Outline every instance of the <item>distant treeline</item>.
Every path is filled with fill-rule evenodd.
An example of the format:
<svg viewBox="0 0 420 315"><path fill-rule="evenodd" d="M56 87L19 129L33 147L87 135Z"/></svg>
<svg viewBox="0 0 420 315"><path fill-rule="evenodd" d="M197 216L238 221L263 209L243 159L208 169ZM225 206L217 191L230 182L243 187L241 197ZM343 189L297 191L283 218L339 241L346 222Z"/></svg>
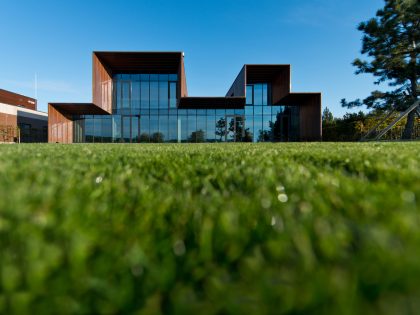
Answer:
<svg viewBox="0 0 420 315"><path fill-rule="evenodd" d="M379 123L387 114L387 112L376 110L369 113L365 113L361 111L357 113L347 113L341 118L335 118L329 110L328 108L325 108L322 115L323 131L323 141L359 141L363 136L367 134L369 130ZM381 140L400 140L406 123L406 119L403 119L382 137ZM420 118L417 117L414 128L412 139L420 139ZM399 113L395 113L388 118L378 129L379 131L387 126L397 117Z"/></svg>

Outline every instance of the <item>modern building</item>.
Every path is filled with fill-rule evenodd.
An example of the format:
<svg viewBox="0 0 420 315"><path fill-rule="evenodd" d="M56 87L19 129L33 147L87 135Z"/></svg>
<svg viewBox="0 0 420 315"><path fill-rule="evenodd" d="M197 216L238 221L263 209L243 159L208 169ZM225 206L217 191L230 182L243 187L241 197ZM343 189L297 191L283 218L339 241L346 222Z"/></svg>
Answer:
<svg viewBox="0 0 420 315"><path fill-rule="evenodd" d="M32 98L8 91L0 89L0 142L47 142L48 136L47 127L48 129L48 114L37 110L37 100Z"/></svg>
<svg viewBox="0 0 420 315"><path fill-rule="evenodd" d="M49 117L49 142L70 143L97 142L234 142L287 141L321 141L321 93L291 93L291 65L262 65L250 64L244 65L225 96L221 97L188 97L184 63L184 54L180 52L93 52L93 103L50 103L48 107Z"/></svg>

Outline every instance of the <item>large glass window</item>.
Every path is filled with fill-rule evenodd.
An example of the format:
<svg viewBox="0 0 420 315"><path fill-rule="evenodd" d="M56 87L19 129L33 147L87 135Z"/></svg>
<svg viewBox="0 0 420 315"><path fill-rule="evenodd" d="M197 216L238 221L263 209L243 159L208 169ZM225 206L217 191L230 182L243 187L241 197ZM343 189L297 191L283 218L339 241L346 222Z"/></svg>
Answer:
<svg viewBox="0 0 420 315"><path fill-rule="evenodd" d="M262 99L263 93L262 88L262 84L254 84L254 105L263 105Z"/></svg>
<svg viewBox="0 0 420 315"><path fill-rule="evenodd" d="M257 106L271 105L269 91L269 85L266 83L257 83L255 84L250 84L246 86L246 104L249 105L259 105Z"/></svg>
<svg viewBox="0 0 420 315"><path fill-rule="evenodd" d="M206 131L207 142L214 142L215 140L216 122L216 117L214 116L209 116L211 115L207 116L207 121L206 125L207 133Z"/></svg>
<svg viewBox="0 0 420 315"><path fill-rule="evenodd" d="M168 133L168 141L171 142L177 142L178 140L178 124L177 117L175 116L169 116Z"/></svg>
<svg viewBox="0 0 420 315"><path fill-rule="evenodd" d="M81 116L74 121L74 142L213 142L236 141L294 141L299 139L299 106L271 106L271 88L269 84L263 82L246 85L246 106L242 109L177 109L177 83L178 78L176 74L146 74L118 74L113 77L114 89L112 102L113 115Z"/></svg>
<svg viewBox="0 0 420 315"><path fill-rule="evenodd" d="M149 81L141 81L141 108L144 109L149 109Z"/></svg>
<svg viewBox="0 0 420 315"><path fill-rule="evenodd" d="M102 141L107 143L112 142L112 116L106 116L102 118Z"/></svg>
<svg viewBox="0 0 420 315"><path fill-rule="evenodd" d="M202 116L197 116L197 130L195 135L196 141L197 142L205 142L206 140L206 116L204 115L200 115Z"/></svg>
<svg viewBox="0 0 420 315"><path fill-rule="evenodd" d="M175 82L169 82L169 107L172 108L176 108L177 92L176 93L177 87L177 83Z"/></svg>
<svg viewBox="0 0 420 315"><path fill-rule="evenodd" d="M140 119L140 142L146 142L146 143L150 141L149 121L149 115L142 115Z"/></svg>
<svg viewBox="0 0 420 315"><path fill-rule="evenodd" d="M159 84L159 108L163 108L168 109L168 98L169 94L168 89L168 82L166 81L160 81Z"/></svg>
<svg viewBox="0 0 420 315"><path fill-rule="evenodd" d="M120 108L124 109L128 109L130 108L131 94L131 81L121 81L121 97L122 103L121 101L122 107Z"/></svg>
<svg viewBox="0 0 420 315"><path fill-rule="evenodd" d="M159 82L155 81L151 81L150 84L150 107L151 109L155 109L159 108L159 102L158 104L159 98Z"/></svg>
<svg viewBox="0 0 420 315"><path fill-rule="evenodd" d="M248 105L252 105L253 103L253 85L247 85L246 88L246 104Z"/></svg>
<svg viewBox="0 0 420 315"><path fill-rule="evenodd" d="M140 81L132 81L132 91L131 95L132 113L138 114L139 113L140 105Z"/></svg>
<svg viewBox="0 0 420 315"><path fill-rule="evenodd" d="M168 141L168 115L159 115L159 133L161 134L162 140L161 142Z"/></svg>
<svg viewBox="0 0 420 315"><path fill-rule="evenodd" d="M267 84L262 84L262 105L267 105L268 103L268 91Z"/></svg>
<svg viewBox="0 0 420 315"><path fill-rule="evenodd" d="M195 110L189 110L188 117L188 141L191 142L196 142L196 136L195 136L197 128L197 122Z"/></svg>
<svg viewBox="0 0 420 315"><path fill-rule="evenodd" d="M188 119L186 115L179 115L178 118L178 130L180 133L180 135L178 135L178 139L180 139L182 143L183 142L187 142L188 140Z"/></svg>
<svg viewBox="0 0 420 315"><path fill-rule="evenodd" d="M85 136L86 142L94 142L94 120L93 116L85 116Z"/></svg>
<svg viewBox="0 0 420 315"><path fill-rule="evenodd" d="M121 142L121 116L119 115L113 115L112 118L112 127L113 133L112 131L113 142Z"/></svg>
<svg viewBox="0 0 420 315"><path fill-rule="evenodd" d="M163 140L160 134L159 133L159 116L155 115L151 115L153 116L150 116L150 141L153 142L163 142Z"/></svg>

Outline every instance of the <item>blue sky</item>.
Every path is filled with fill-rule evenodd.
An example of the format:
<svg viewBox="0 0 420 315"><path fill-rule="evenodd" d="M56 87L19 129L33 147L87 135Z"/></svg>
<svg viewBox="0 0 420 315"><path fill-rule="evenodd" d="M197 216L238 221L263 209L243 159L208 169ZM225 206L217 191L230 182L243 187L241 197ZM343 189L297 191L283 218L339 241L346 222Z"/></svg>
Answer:
<svg viewBox="0 0 420 315"><path fill-rule="evenodd" d="M185 56L188 91L190 96L224 96L244 63L287 63L292 65L292 90L296 92L322 91L323 95L323 106L329 107L335 116L342 116L347 110L341 108L339 102L341 98L353 99L367 96L375 88L372 77L367 75L355 76L351 62L359 53L361 46L361 33L356 30L357 24L373 16L378 8L383 6L383 0L314 0L202 1L124 0L118 1L96 0L46 1L0 0L0 88L35 97L34 80L36 73L38 80L38 90L39 110L47 111L47 102L91 102L91 52L95 50L140 51L185 51Z"/></svg>

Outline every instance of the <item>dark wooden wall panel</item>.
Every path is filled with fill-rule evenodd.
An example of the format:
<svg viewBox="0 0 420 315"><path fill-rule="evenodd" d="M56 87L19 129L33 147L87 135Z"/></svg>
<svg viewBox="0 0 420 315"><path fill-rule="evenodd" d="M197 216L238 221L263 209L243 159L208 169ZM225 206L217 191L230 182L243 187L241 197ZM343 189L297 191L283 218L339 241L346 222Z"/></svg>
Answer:
<svg viewBox="0 0 420 315"><path fill-rule="evenodd" d="M239 73L226 95L226 97L245 97L246 95L246 66L244 66Z"/></svg>
<svg viewBox="0 0 420 315"><path fill-rule="evenodd" d="M48 106L48 142L53 143L73 143L73 122L70 116L62 113L56 109L50 103Z"/></svg>
<svg viewBox="0 0 420 315"><path fill-rule="evenodd" d="M291 89L290 85L291 83L291 71L289 66L288 69L282 69L274 78L272 82L272 104L276 104L278 102L284 97L290 93Z"/></svg>
<svg viewBox="0 0 420 315"><path fill-rule="evenodd" d="M109 113L113 112L112 111L112 91L113 87L112 82L112 76L111 72L106 69L97 56L93 52L93 103Z"/></svg>
<svg viewBox="0 0 420 315"><path fill-rule="evenodd" d="M20 106L28 109L37 110L37 100L32 98L15 93L1 89L0 90L0 103L2 103L11 105Z"/></svg>
<svg viewBox="0 0 420 315"><path fill-rule="evenodd" d="M315 95L308 96L307 100L300 105L300 141L322 141L322 127L321 98L321 94L313 94Z"/></svg>
<svg viewBox="0 0 420 315"><path fill-rule="evenodd" d="M188 95L185 70L184 60L184 56L182 54L181 57L179 65L178 76L178 80L179 84L178 85L178 93L179 97L187 97Z"/></svg>

